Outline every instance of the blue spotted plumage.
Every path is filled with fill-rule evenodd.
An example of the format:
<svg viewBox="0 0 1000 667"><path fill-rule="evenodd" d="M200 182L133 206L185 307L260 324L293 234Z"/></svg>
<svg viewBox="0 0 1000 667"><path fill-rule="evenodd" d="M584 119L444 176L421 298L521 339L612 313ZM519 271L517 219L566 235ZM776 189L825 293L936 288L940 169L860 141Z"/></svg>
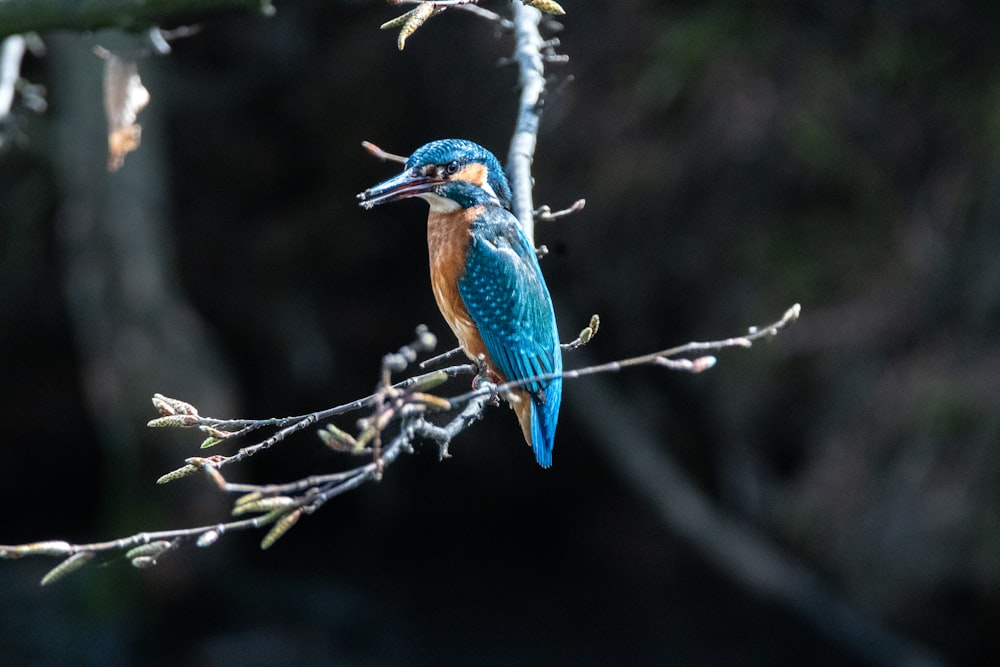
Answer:
<svg viewBox="0 0 1000 667"><path fill-rule="evenodd" d="M469 358L485 357L487 369L499 382L538 378L511 392L508 398L517 415L524 435L541 466L550 467L562 389L562 356L552 304L535 253L510 209L510 189L500 164L490 152L473 142L451 139L428 143L410 155L403 173L359 194L362 206L369 207L388 201L417 196L429 202L428 231L432 286L441 312Z"/></svg>
<svg viewBox="0 0 1000 667"><path fill-rule="evenodd" d="M488 208L472 224L472 235L466 259L466 272L458 281L459 293L479 332L491 359L507 379L516 380L562 373L562 362L553 307L534 252L514 216L503 209ZM525 387L532 400L531 441L538 463L545 467L551 466L552 445L561 399L562 378L556 377L527 383Z"/></svg>

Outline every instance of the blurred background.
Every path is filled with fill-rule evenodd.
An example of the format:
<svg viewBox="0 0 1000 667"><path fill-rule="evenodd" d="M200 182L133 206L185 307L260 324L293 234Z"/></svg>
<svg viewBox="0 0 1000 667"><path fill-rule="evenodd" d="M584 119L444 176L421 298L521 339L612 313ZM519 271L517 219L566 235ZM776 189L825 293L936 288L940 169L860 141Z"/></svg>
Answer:
<svg viewBox="0 0 1000 667"><path fill-rule="evenodd" d="M145 572L118 561L40 589L48 558L0 563L0 654L9 665L432 664L838 665L897 664L907 655L935 656L950 665L989 665L1000 661L1000 55L1000 5L958 0L566 3L560 48L570 62L552 66L534 167L536 203L562 208L585 196L586 210L535 231L550 252L542 264L567 341L598 312L603 326L591 345L565 358L568 368L623 358L686 342L738 335L801 302L802 320L773 341L720 354L718 367L697 377L649 367L567 383L553 469L538 469L508 409L494 409L452 445L453 458L440 463L431 443L397 462L382 480L331 502L262 554L257 533L228 535L210 549L185 549ZM273 17L239 12L192 16L202 30L138 64L152 101L141 114L142 146L109 175L97 45L128 55L149 45L119 32L44 34L46 54L25 59L21 75L47 89L45 114L14 108L0 160L0 419L0 543L58 539L83 542L224 520L229 503L198 476L157 488L155 478L198 453L199 434L146 429L154 391L189 400L210 416L264 417L299 414L353 400L375 387L381 355L407 342L422 322L453 345L429 290L422 202L359 210L353 195L397 171L360 150L362 139L403 155L432 138L469 137L505 158L518 100L511 36L465 12L447 11L411 36L403 53L378 26L402 11L377 1L284 0ZM229 472L232 481L285 481L347 465L308 433ZM781 586L805 576L811 585L790 594Z"/></svg>

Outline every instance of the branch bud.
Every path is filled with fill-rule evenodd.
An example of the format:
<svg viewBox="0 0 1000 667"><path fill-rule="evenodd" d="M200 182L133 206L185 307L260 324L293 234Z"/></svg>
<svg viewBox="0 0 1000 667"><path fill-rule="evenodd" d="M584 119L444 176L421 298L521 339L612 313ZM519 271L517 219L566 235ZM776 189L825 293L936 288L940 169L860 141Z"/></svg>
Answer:
<svg viewBox="0 0 1000 667"><path fill-rule="evenodd" d="M202 548L210 546L217 541L221 534L218 530L210 530L203 533L197 538L196 543L197 546Z"/></svg>
<svg viewBox="0 0 1000 667"><path fill-rule="evenodd" d="M45 586L59 580L81 568L94 558L95 554L94 552L81 551L70 556L52 569L41 579L40 585Z"/></svg>
<svg viewBox="0 0 1000 667"><path fill-rule="evenodd" d="M443 370L439 370L423 376L412 386L417 389L424 390L432 389L446 382L449 378L449 374Z"/></svg>
<svg viewBox="0 0 1000 667"><path fill-rule="evenodd" d="M334 451L355 453L359 451L362 447L355 438L348 433L340 429L333 424L327 424L324 428L318 429L317 434L325 445Z"/></svg>
<svg viewBox="0 0 1000 667"><path fill-rule="evenodd" d="M232 516L238 516L249 513L261 513L298 506L298 501L293 498L285 496L277 496L253 500L235 505L232 511Z"/></svg>
<svg viewBox="0 0 1000 667"><path fill-rule="evenodd" d="M437 11L436 7L432 3L424 2L406 14L406 18L402 25L400 32L397 39L397 46L400 51L404 50L406 40L410 36L429 18Z"/></svg>
<svg viewBox="0 0 1000 667"><path fill-rule="evenodd" d="M168 416L180 414L198 416L198 410L192 405L179 399L175 399L156 393L152 398L153 405L161 415Z"/></svg>
<svg viewBox="0 0 1000 667"><path fill-rule="evenodd" d="M172 542L164 540L160 540L135 547L126 552L125 557L134 562L136 558L145 557L154 559L168 550L173 546Z"/></svg>
<svg viewBox="0 0 1000 667"><path fill-rule="evenodd" d="M198 424L201 418L197 415L181 414L174 414L160 417L149 421L146 426L152 428L177 427L190 427Z"/></svg>
<svg viewBox="0 0 1000 667"><path fill-rule="evenodd" d="M408 400L422 405L427 409L435 411L443 411L450 410L452 406L450 401L444 398L431 394L420 392L414 392L408 396Z"/></svg>
<svg viewBox="0 0 1000 667"><path fill-rule="evenodd" d="M222 442L222 440L214 436L210 436L204 439L200 445L200 449L205 449L210 448Z"/></svg>
<svg viewBox="0 0 1000 667"><path fill-rule="evenodd" d="M156 484L165 484L175 480L195 474L200 470L200 467L192 464L187 464L183 466L165 474L156 480Z"/></svg>
<svg viewBox="0 0 1000 667"><path fill-rule="evenodd" d="M553 0L522 0L524 4L532 7L544 13L555 15L564 15L565 11L558 3Z"/></svg>
<svg viewBox="0 0 1000 667"><path fill-rule="evenodd" d="M260 547L263 551L269 548L281 537L296 524L302 513L302 509L298 508L288 513L278 520L261 541Z"/></svg>
<svg viewBox="0 0 1000 667"><path fill-rule="evenodd" d="M207 435L217 439L220 441L232 436L232 432L224 431L209 425L204 424L199 426L199 430L200 430Z"/></svg>
<svg viewBox="0 0 1000 667"><path fill-rule="evenodd" d="M418 351L427 353L431 352L436 348L437 342L437 338L426 326L422 325L417 328L417 338L413 345L414 348Z"/></svg>

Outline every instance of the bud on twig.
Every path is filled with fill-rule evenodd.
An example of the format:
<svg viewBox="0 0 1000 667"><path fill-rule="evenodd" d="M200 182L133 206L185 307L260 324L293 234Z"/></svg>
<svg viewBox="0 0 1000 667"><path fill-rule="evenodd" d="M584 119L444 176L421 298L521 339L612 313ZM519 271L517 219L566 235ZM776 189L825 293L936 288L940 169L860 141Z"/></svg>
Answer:
<svg viewBox="0 0 1000 667"><path fill-rule="evenodd" d="M274 543L296 524L302 513L302 509L299 508L290 512L277 521L261 541L260 548L263 550L270 548Z"/></svg>
<svg viewBox="0 0 1000 667"><path fill-rule="evenodd" d="M41 580L41 585L46 586L59 580L81 568L94 558L95 554L92 552L79 552L70 556L48 572Z"/></svg>

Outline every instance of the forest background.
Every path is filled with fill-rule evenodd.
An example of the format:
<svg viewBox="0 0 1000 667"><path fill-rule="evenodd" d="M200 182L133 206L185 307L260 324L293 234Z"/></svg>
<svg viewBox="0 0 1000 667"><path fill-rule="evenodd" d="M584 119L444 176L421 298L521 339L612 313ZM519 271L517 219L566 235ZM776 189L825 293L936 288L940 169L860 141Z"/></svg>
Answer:
<svg viewBox="0 0 1000 667"><path fill-rule="evenodd" d="M772 342L721 354L718 368L696 376L649 368L567 382L553 469L538 469L507 410L493 410L452 445L453 458L439 463L432 445L397 463L382 481L338 499L261 554L257 535L232 536L210 549L179 553L146 572L115 563L40 589L37 582L51 562L0 564L0 653L18 664L608 664L875 664L883 654L834 637L807 615L715 564L743 554L714 555L653 503L629 471L644 466L638 440L652 441L712 509L811 571L861 618L953 664L995 664L1000 658L1000 261L1000 42L1000 8L989 2L566 2L560 50L569 63L552 65L534 166L535 200L559 209L585 196L586 209L535 230L550 252L542 263L566 341L599 312L601 334L565 359L568 367L632 356L686 341L734 335L801 302L803 319ZM201 30L138 64L152 101L141 114L142 145L116 174L107 174L98 46L126 52L141 42L115 31L43 33L46 53L24 59L22 76L47 88L44 114L18 107L5 124L0 162L0 501L3 544L55 538L83 541L223 519L228 502L199 477L156 488L154 480L197 452L197 436L146 429L154 391L190 400L212 416L283 417L351 400L372 391L382 355L408 341L422 322L451 344L428 287L423 206L403 204L362 213L353 195L395 172L360 149L362 139L403 155L432 138L470 138L505 156L518 100L511 36L462 11L437 16L397 51L395 34L376 29L399 11L379 2L287 0L273 16L237 11L194 16ZM274 456L247 462L246 479L277 481L332 467L330 452L303 434Z"/></svg>

